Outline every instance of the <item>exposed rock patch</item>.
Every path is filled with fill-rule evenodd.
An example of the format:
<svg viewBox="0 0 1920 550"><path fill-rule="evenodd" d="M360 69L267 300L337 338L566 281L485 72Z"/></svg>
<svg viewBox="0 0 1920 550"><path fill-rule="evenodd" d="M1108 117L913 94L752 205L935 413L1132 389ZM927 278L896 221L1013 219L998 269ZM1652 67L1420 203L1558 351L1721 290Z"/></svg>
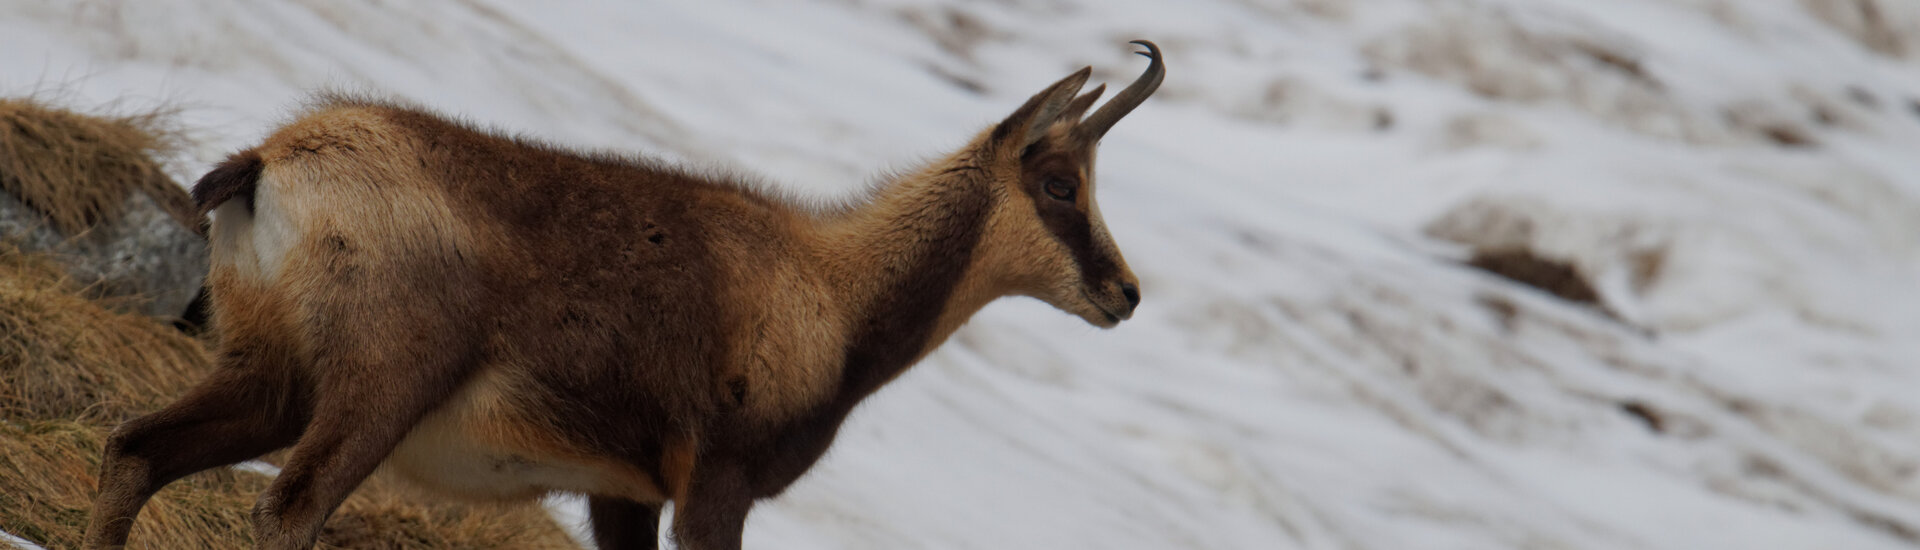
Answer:
<svg viewBox="0 0 1920 550"><path fill-rule="evenodd" d="M22 99L0 99L0 192L0 237L28 252L45 252L65 266L69 275L93 297L124 299L116 302L125 309L157 317L180 317L200 288L207 268L207 251L198 214L183 188L168 177L157 159L172 148L174 141L158 113L117 117L85 115Z"/></svg>

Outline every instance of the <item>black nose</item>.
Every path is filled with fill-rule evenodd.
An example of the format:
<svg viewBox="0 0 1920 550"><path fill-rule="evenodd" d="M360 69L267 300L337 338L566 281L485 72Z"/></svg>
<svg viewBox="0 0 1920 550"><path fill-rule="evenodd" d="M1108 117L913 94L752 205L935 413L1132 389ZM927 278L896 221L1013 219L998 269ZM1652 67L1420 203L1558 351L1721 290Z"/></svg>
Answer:
<svg viewBox="0 0 1920 550"><path fill-rule="evenodd" d="M1130 309L1136 308L1140 301L1140 295L1137 286L1131 283L1120 283L1121 290L1129 305Z"/></svg>

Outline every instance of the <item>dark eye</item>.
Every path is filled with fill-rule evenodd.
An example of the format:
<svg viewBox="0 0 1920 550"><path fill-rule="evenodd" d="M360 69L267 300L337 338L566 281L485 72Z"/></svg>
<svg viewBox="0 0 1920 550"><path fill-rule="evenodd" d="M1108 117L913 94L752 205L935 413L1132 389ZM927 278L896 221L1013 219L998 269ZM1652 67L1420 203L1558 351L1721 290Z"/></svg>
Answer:
<svg viewBox="0 0 1920 550"><path fill-rule="evenodd" d="M1052 198L1064 201L1071 201L1074 199L1076 190L1073 184L1063 180L1055 179L1049 179L1044 184L1044 191Z"/></svg>

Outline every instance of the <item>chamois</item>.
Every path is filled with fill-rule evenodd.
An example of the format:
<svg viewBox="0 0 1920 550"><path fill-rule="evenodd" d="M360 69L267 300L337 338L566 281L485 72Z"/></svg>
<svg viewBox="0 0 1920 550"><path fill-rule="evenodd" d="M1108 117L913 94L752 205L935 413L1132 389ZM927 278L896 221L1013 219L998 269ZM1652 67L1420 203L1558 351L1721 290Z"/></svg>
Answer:
<svg viewBox="0 0 1920 550"><path fill-rule="evenodd" d="M210 287L219 368L175 404L120 426L108 439L86 547L122 547L138 512L156 490L188 474L292 446L290 458L251 512L258 548L310 548L331 512L379 466L450 497L522 500L557 491L588 495L593 537L601 548L654 548L664 502L676 503L672 535L686 549L737 549L753 502L779 494L819 459L854 406L929 353L986 303L1007 295L1033 296L1103 329L1130 318L1140 299L1136 280L1108 233L1094 198L1094 157L1101 136L1155 91L1165 75L1158 47L1138 40L1151 62L1144 74L1089 116L1105 85L1081 94L1090 66L1044 89L956 152L882 185L858 203L838 208L807 207L755 185L630 158L583 154L485 132L406 105L328 96L257 146L232 155L198 182L192 195L212 218Z"/></svg>

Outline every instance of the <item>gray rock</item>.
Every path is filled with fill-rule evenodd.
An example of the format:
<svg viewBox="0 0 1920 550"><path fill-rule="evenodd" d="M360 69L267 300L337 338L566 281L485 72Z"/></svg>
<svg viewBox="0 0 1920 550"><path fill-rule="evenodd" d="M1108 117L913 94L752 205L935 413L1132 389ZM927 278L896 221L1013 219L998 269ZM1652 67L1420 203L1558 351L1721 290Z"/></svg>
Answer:
<svg viewBox="0 0 1920 550"><path fill-rule="evenodd" d="M87 288L90 297L105 298L123 310L140 312L155 317L172 318L181 316L202 285L207 272L209 258L205 239L179 222L144 192L130 192L120 215L74 235L65 234L49 224L44 217L9 194L0 191L0 240L12 241L24 251L49 253L62 262L75 282Z"/></svg>

